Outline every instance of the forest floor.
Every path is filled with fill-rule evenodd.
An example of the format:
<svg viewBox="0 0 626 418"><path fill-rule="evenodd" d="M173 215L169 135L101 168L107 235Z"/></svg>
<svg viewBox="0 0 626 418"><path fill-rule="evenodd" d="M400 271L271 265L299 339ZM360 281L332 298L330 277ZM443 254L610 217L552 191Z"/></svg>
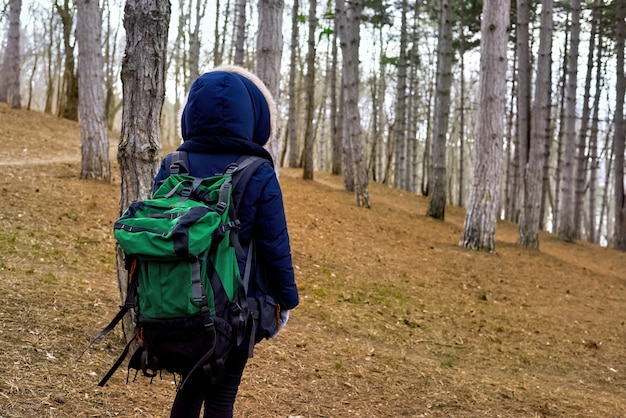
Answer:
<svg viewBox="0 0 626 418"><path fill-rule="evenodd" d="M244 374L236 407L236 417L330 418L345 417L626 417L626 253L583 242L568 244L542 232L540 251L527 251L516 244L517 226L506 222L498 223L496 254L469 251L459 247L465 211L448 206L444 222L425 217L428 199L370 183L371 209L357 208L354 196L342 189L342 178L315 172L315 181L303 181L299 169L280 170L301 301L279 338L259 344ZM126 366L122 366L103 389L96 385L123 349L123 335L118 328L77 360L91 338L111 320L119 305L112 226L119 213L119 171L114 163L112 183L79 180L80 138L78 124L36 112L11 110L0 104L0 165L4 179L0 192L0 417L166 417L176 389L170 375L151 382L141 375L127 383Z"/></svg>

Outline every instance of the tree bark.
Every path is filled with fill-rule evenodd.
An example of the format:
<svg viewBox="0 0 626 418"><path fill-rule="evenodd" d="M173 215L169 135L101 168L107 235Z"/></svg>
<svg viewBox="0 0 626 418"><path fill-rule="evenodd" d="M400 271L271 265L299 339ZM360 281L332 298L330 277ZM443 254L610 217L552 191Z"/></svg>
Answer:
<svg viewBox="0 0 626 418"><path fill-rule="evenodd" d="M517 174L518 178L522 177L528 162L528 156L530 144L530 130L531 86L530 82L531 76L530 48L529 43L529 29L530 11L529 0L518 0L517 5L517 45L518 63L517 116L517 141L518 150L515 155L518 157L517 166L518 172ZM516 199L512 209L514 218L518 218L515 213L519 207L523 207L524 203L524 194L520 193L523 183L523 179L514 183L513 194L522 198Z"/></svg>
<svg viewBox="0 0 626 418"><path fill-rule="evenodd" d="M539 54L537 62L537 70L535 96L532 110L531 127L531 140L528 149L528 161L524 168L523 187L523 209L521 213L519 233L519 243L528 249L539 249L539 227L543 178L542 174L543 160L550 124L551 70L551 58L553 25L552 0L542 0Z"/></svg>
<svg viewBox="0 0 626 418"><path fill-rule="evenodd" d="M54 3L61 18L63 26L63 40L65 64L63 74L63 81L64 91L59 96L58 116L66 119L78 121L78 78L75 71L74 44L72 41L73 20L74 20L73 12L68 0L65 0L63 6L59 5L58 0Z"/></svg>
<svg viewBox="0 0 626 418"><path fill-rule="evenodd" d="M165 90L166 58L167 38L171 11L169 0L126 0L124 25L126 32L126 46L121 75L123 87L123 112L118 155L121 177L120 215L132 201L148 198L151 194L153 182L161 155L160 122ZM125 301L127 286L127 276L121 251L118 246L117 254L118 278L121 300ZM132 320L126 316L124 323L124 329L127 340L132 338Z"/></svg>
<svg viewBox="0 0 626 418"><path fill-rule="evenodd" d="M624 181L625 138L624 125L624 98L626 87L626 80L624 72L624 52L626 29L626 0L617 0L615 3L617 8L616 13L617 18L616 33L616 92L615 123L614 139L613 143L615 160L615 224L614 228L615 242L615 248L626 251L626 191Z"/></svg>
<svg viewBox="0 0 626 418"><path fill-rule="evenodd" d="M92 0L77 0L77 38L79 50L78 62L79 102L79 116L81 136L82 157L81 166L81 179L96 179L106 181L110 181L109 145L104 94L104 79L101 49L102 14L98 3Z"/></svg>
<svg viewBox="0 0 626 418"><path fill-rule="evenodd" d="M510 0L484 0L481 35L480 78L478 105L477 136L476 152L470 202L466 215L462 243L463 247L478 250L495 251L495 234L498 215L503 137L505 130L503 117L506 108L507 32L509 21Z"/></svg>
<svg viewBox="0 0 626 418"><path fill-rule="evenodd" d="M591 29L589 37L589 46L587 49L588 55L583 98L581 123L578 135L575 165L574 184L574 208L573 221L576 238L581 238L583 233L582 224L584 217L584 203L587 166L587 147L588 131L591 111L590 104L590 95L593 70L597 24L598 3L596 0L592 14ZM599 87L597 93L599 93Z"/></svg>
<svg viewBox="0 0 626 418"><path fill-rule="evenodd" d="M284 5L283 0L259 0L258 25L259 29L256 41L256 71L258 76L266 85L276 102L278 107L280 107L280 83L281 75L280 71L282 55L283 36L282 35L282 20ZM280 155L280 133L266 145L276 164L275 165L276 174L279 175Z"/></svg>
<svg viewBox="0 0 626 418"><path fill-rule="evenodd" d="M197 79L200 74L200 49L201 43L200 34L200 30L205 13L207 2L206 0L195 0L193 27L189 34L188 68L189 72L188 81L186 87L187 92L190 88L192 83ZM192 22L191 17L191 11L194 1L190 1L190 23Z"/></svg>
<svg viewBox="0 0 626 418"><path fill-rule="evenodd" d="M6 50L5 50L2 65L2 77L0 77L0 101L8 103L11 108L17 109L21 107L20 86L20 17L22 4L22 0L10 0L9 5L9 19Z"/></svg>
<svg viewBox="0 0 626 418"><path fill-rule="evenodd" d="M234 65L243 66L244 64L245 41L246 11L247 0L236 0L235 11L235 42L234 46L235 52L233 63Z"/></svg>
<svg viewBox="0 0 626 418"><path fill-rule="evenodd" d="M370 208L368 184L368 180L364 158L359 107L358 109L359 95L359 54L360 32L360 20L363 3L359 0L353 0L346 5L343 0L338 0L336 4L342 20L339 30L343 60L342 72L344 101L342 105L345 127L344 131L346 144L349 148L350 154L346 161L346 171L353 171L354 189L357 206Z"/></svg>
<svg viewBox="0 0 626 418"><path fill-rule="evenodd" d="M290 59L289 73L288 92L289 101L288 106L287 144L288 152L287 166L294 168L298 166L298 151L297 128L297 121L296 116L297 108L296 77L298 61L297 57L299 30L298 16L299 10L299 0L294 0L292 9L291 30Z"/></svg>
<svg viewBox="0 0 626 418"><path fill-rule="evenodd" d="M303 180L313 180L314 176L314 150L315 138L314 133L313 118L315 103L315 37L317 0L309 0L309 17L307 51L306 64L307 66L305 79L306 101L305 135L304 146L303 171Z"/></svg>
<svg viewBox="0 0 626 418"><path fill-rule="evenodd" d="M395 161L394 178L394 188L407 190L407 175L406 170L407 148L406 126L407 86L407 63L406 52L408 40L407 20L408 0L402 0L401 7L402 8L401 15L400 44L397 72L397 78L395 104L395 116L396 120L394 124Z"/></svg>
<svg viewBox="0 0 626 418"><path fill-rule="evenodd" d="M330 74L331 80L330 87L331 93L331 119L332 153L331 172L335 175L340 175L342 171L342 139L343 137L341 129L342 124L340 120L342 116L338 112L337 88L338 52L338 18L336 12L333 21L332 50L332 61Z"/></svg>
<svg viewBox="0 0 626 418"><path fill-rule="evenodd" d="M593 113L590 134L589 146L590 150L589 160L590 164L589 193L589 213L589 232L587 236L588 242L597 243L600 235L596 230L598 222L597 219L597 203L596 194L599 164L598 147L600 99L601 94L602 72L603 38L603 33L602 26L598 25L598 40L597 45L595 77L596 92L594 96L593 106Z"/></svg>
<svg viewBox="0 0 626 418"><path fill-rule="evenodd" d="M580 0L572 0L571 8L570 48L568 56L568 70L566 96L566 113L564 143L562 179L561 184L560 217L558 230L560 239L565 242L572 242L577 236L574 223L574 173L576 142L576 98L578 57L580 24Z"/></svg>
<svg viewBox="0 0 626 418"><path fill-rule="evenodd" d="M450 99L452 76L451 72L453 51L452 46L452 23L453 13L451 0L440 0L438 45L437 74L434 119L434 130L431 144L430 161L429 187L430 199L427 215L436 219L443 220L445 215L447 180L446 165L446 148L450 106Z"/></svg>

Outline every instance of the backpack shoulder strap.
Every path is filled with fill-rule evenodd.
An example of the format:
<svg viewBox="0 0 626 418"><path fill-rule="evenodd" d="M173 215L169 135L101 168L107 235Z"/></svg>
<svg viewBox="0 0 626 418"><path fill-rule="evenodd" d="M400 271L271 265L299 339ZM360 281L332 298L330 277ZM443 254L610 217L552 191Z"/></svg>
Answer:
<svg viewBox="0 0 626 418"><path fill-rule="evenodd" d="M233 209L231 218L236 219L238 212L238 207L242 197L245 192L248 183L250 179L256 171L266 160L263 158L255 156L250 156L244 155L238 159L235 165L234 171L232 171L232 184L231 205Z"/></svg>
<svg viewBox="0 0 626 418"><path fill-rule="evenodd" d="M164 163L165 169L168 175L175 174L190 174L188 156L186 151L175 151L170 153L165 156Z"/></svg>

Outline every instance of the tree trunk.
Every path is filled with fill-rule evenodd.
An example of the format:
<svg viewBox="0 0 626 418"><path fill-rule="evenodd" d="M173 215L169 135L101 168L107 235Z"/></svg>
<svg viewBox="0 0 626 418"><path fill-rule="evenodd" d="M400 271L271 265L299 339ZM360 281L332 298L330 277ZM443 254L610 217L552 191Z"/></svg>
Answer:
<svg viewBox="0 0 626 418"><path fill-rule="evenodd" d="M593 103L593 113L590 134L590 154L589 159L590 163L589 196L589 232L587 236L588 241L594 243L598 243L599 235L596 231L597 226L597 217L596 190L599 166L598 145L599 117L602 75L603 36L602 26L598 25L598 38L596 58L596 75L595 80L596 90Z"/></svg>
<svg viewBox="0 0 626 418"><path fill-rule="evenodd" d="M81 178L110 181L109 145L104 94L104 82L103 65L101 55L101 42L102 14L98 3L91 0L77 0L77 29L76 33L79 50L78 62L79 100L79 116L81 136L82 157L81 166Z"/></svg>
<svg viewBox="0 0 626 418"><path fill-rule="evenodd" d="M561 190L561 196L559 212L560 214L559 229L558 230L560 239L566 242L572 242L577 236L574 223L574 173L576 138L576 99L578 55L580 24L580 0L572 0L571 7L570 50L568 56L568 70L566 96L566 112Z"/></svg>
<svg viewBox="0 0 626 418"><path fill-rule="evenodd" d="M596 1L594 5L594 10L592 14L591 31L589 37L589 46L587 50L588 55L585 82L584 89L581 124L578 136L576 158L575 172L574 209L573 222L576 237L582 238L582 224L584 212L585 183L587 168L587 142L589 122L591 112L590 105L590 93L593 70L597 24L598 2ZM600 90L598 87L598 94Z"/></svg>
<svg viewBox="0 0 626 418"><path fill-rule="evenodd" d="M73 20L74 20L69 0L65 0L62 7L55 1L57 11L61 18L63 25L63 34L65 63L63 75L63 83L64 89L63 94L59 94L59 99L58 116L66 119L78 121L78 78L75 71L74 44L72 41Z"/></svg>
<svg viewBox="0 0 626 418"><path fill-rule="evenodd" d="M194 22L193 27L189 34L188 67L189 73L188 82L186 88L187 92L190 88L192 83L197 79L200 74L200 67L199 69L201 39L200 38L200 30L205 13L207 1L205 0L195 0L195 8L193 21L191 18L191 11L194 1L190 1L190 23Z"/></svg>
<svg viewBox="0 0 626 418"><path fill-rule="evenodd" d="M245 41L246 11L247 0L236 0L235 11L235 42L234 46L235 52L233 63L234 65L243 66L244 64Z"/></svg>
<svg viewBox="0 0 626 418"><path fill-rule="evenodd" d="M297 68L298 62L297 58L299 30L298 18L299 8L299 0L293 0L291 27L290 63L289 71L288 94L289 99L288 108L287 143L287 145L289 151L287 165L293 168L297 167L298 161L297 119L296 118L297 107L296 80Z"/></svg>
<svg viewBox="0 0 626 418"><path fill-rule="evenodd" d="M154 178L161 155L160 122L165 90L166 59L167 37L171 10L169 0L126 0L124 23L126 33L126 47L122 66L121 77L123 85L123 112L118 155L121 174L120 214L133 201L148 198L151 194ZM124 267L123 256L118 246L117 256L118 280L120 288L121 300L125 301L127 286L127 274ZM124 329L127 339L132 338L132 321L127 317L124 321Z"/></svg>
<svg viewBox="0 0 626 418"><path fill-rule="evenodd" d="M406 52L408 40L407 20L408 0L402 0L400 39L400 45L397 74L396 94L395 103L395 116L396 120L394 124L395 161L394 178L394 188L407 190L407 176L406 169L407 147L406 127L407 77L407 66Z"/></svg>
<svg viewBox="0 0 626 418"><path fill-rule="evenodd" d="M351 1L346 8L343 0L338 0L337 5L342 21L339 27L339 35L341 39L341 44L343 59L343 82L344 102L342 106L345 115L344 119L346 142L350 150L350 165L346 164L346 171L351 170L353 174L355 198L357 206L370 208L368 185L368 180L364 158L359 109L358 105L359 99L359 53L360 31L360 18L363 5L360 0Z"/></svg>
<svg viewBox="0 0 626 418"><path fill-rule="evenodd" d="M563 55L560 80L559 101L559 119L558 124L560 127L557 137L556 164L555 173L554 201L553 216L553 225L552 232L558 231L560 219L560 211L561 187L563 156L563 143L564 129L562 128L565 124L565 104L566 74L569 34L569 30L566 30L565 39L563 49ZM569 14L566 23L566 27L569 28Z"/></svg>
<svg viewBox="0 0 626 418"><path fill-rule="evenodd" d="M332 62L330 74L331 80L330 86L331 94L331 117L332 155L331 172L335 175L340 175L342 171L342 131L341 114L338 110L337 98L338 88L337 90L338 50L337 44L338 42L338 18L336 14L333 20L334 29L332 36ZM341 82L340 87L341 90Z"/></svg>
<svg viewBox="0 0 626 418"><path fill-rule="evenodd" d="M0 77L0 101L8 103L11 108L18 109L21 107L20 89L20 70L21 66L20 59L20 17L22 4L22 0L10 0L9 5L9 19L6 49L5 48L2 66L2 77Z"/></svg>
<svg viewBox="0 0 626 418"><path fill-rule="evenodd" d="M484 0L481 35L480 78L477 125L476 152L470 202L466 215L462 243L465 248L495 252L495 234L498 214L503 135L505 131L503 115L506 109L506 90L507 48L510 0Z"/></svg>
<svg viewBox="0 0 626 418"><path fill-rule="evenodd" d="M281 75L280 71L282 55L282 46L283 42L282 31L282 20L284 5L283 0L260 0L258 10L258 25L259 29L256 41L256 71L258 76L265 84L280 108L280 81ZM275 162L275 168L277 176L279 175L280 158L280 133L266 145Z"/></svg>
<svg viewBox="0 0 626 418"><path fill-rule="evenodd" d="M614 139L613 143L615 160L615 221L614 231L616 248L626 251L626 193L624 181L624 158L625 146L624 117L624 98L626 87L626 80L624 72L624 52L626 29L626 0L617 0L615 4L617 9L616 42L616 54L617 58L616 73L616 92L615 123Z"/></svg>
<svg viewBox="0 0 626 418"><path fill-rule="evenodd" d="M305 77L306 81L305 89L306 93L306 104L305 133L303 167L303 179L308 180L313 180L314 174L314 145L315 141L313 125L313 118L315 103L315 57L316 53L315 48L315 31L317 19L316 16L317 0L309 0L309 5L308 48L306 60L307 68Z"/></svg>
<svg viewBox="0 0 626 418"><path fill-rule="evenodd" d="M453 13L451 0L440 0L438 45L437 74L434 119L434 131L431 145L430 160L429 186L430 200L427 215L436 219L443 220L445 216L447 179L446 168L446 148L448 125L450 109L450 99L452 76L451 72L453 51L452 46L452 23Z"/></svg>
<svg viewBox="0 0 626 418"><path fill-rule="evenodd" d="M524 168L523 185L523 209L521 213L519 233L519 243L528 249L539 249L539 228L543 178L542 172L544 152L550 125L551 68L551 58L553 23L552 9L553 5L552 0L542 0L539 54L537 62L537 70L535 96L532 113L530 136L531 140L528 149L528 161Z"/></svg>
<svg viewBox="0 0 626 418"><path fill-rule="evenodd" d="M517 208L524 206L524 194L520 192L523 186L523 173L525 172L528 161L528 156L530 145L530 133L531 117L530 113L531 103L531 68L529 38L529 29L530 11L529 0L518 0L517 5L517 47L518 61L517 116L517 147L519 151L516 152L518 175L522 181L514 182L513 194L521 198L516 200L513 206L513 212L517 212ZM513 215L515 219L518 216Z"/></svg>
<svg viewBox="0 0 626 418"><path fill-rule="evenodd" d="M505 180L505 195L504 199L505 211L505 219L511 221L516 222L517 220L514 214L515 213L517 192L519 183L519 148L516 141L512 138L518 133L513 124L514 118L514 110L517 105L517 86L518 78L516 70L518 63L517 57L518 53L516 48L514 53L513 66L513 76L510 93L511 101L511 105L507 113L506 157Z"/></svg>

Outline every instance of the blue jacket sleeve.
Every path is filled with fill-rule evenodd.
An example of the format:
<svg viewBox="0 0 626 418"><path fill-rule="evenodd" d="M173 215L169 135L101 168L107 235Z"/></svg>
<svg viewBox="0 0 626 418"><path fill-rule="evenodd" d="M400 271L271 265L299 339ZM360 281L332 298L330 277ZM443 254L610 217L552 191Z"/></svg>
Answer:
<svg viewBox="0 0 626 418"><path fill-rule="evenodd" d="M263 164L255 174L265 180L256 207L256 211L252 233L255 238L255 242L257 246L257 261L267 282L269 292L278 302L282 309L291 309L297 306L299 302L297 287L295 282L289 237L284 207L282 192L274 171L269 164Z"/></svg>

